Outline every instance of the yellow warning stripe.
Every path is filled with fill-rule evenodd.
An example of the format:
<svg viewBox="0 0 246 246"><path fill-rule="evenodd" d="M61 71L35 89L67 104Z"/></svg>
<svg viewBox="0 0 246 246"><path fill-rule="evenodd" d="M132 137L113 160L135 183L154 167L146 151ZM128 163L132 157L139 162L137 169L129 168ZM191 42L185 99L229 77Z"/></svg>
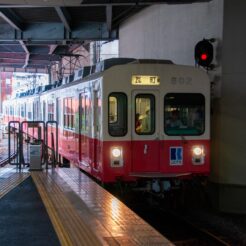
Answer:
<svg viewBox="0 0 246 246"><path fill-rule="evenodd" d="M59 218L59 216L49 197L47 194L47 192L44 187L40 178L36 172L32 172L32 174L31 175L36 186L43 202L45 206L47 211L55 230L60 241L61 245L67 246L72 245L72 243L70 239L66 233L64 226L63 226L61 221Z"/></svg>
<svg viewBox="0 0 246 246"><path fill-rule="evenodd" d="M29 177L31 175L28 173L13 173L10 177L6 178L2 178L0 182L0 199L10 192L10 191L16 187Z"/></svg>
<svg viewBox="0 0 246 246"><path fill-rule="evenodd" d="M52 222L61 244L65 246L70 245L86 245L90 246L99 245L103 245L96 236L94 232L85 224L81 216L68 199L64 194L58 184L47 174L39 172L34 172L31 174L43 201Z"/></svg>

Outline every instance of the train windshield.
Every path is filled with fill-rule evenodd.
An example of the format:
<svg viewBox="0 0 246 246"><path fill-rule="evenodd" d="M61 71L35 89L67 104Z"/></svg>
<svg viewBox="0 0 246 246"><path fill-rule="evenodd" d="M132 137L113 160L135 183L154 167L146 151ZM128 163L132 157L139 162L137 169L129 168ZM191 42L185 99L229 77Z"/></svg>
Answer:
<svg viewBox="0 0 246 246"><path fill-rule="evenodd" d="M202 94L194 93L170 93L165 96L164 101L164 132L168 135L200 135L204 133L205 129L205 98Z"/></svg>

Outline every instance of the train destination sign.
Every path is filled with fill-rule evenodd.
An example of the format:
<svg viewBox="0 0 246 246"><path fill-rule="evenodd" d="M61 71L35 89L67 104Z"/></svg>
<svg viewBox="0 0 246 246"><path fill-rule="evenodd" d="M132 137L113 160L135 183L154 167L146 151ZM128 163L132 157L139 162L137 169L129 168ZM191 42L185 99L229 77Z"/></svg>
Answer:
<svg viewBox="0 0 246 246"><path fill-rule="evenodd" d="M132 78L132 85L150 85L150 86L152 85L156 86L154 85L160 85L160 77L158 76L154 76L138 75L133 75Z"/></svg>

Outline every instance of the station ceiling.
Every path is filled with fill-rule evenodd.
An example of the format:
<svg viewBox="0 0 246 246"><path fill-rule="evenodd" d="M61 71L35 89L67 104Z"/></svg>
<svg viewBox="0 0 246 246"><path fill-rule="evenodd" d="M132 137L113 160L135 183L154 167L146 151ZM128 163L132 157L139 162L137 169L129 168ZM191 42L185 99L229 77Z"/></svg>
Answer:
<svg viewBox="0 0 246 246"><path fill-rule="evenodd" d="M11 68L18 71L31 69L36 71L45 70L53 63L59 61L65 56L71 56L74 49L81 45L87 46L90 41L97 40L112 40L118 38L118 29L120 24L128 18L145 8L154 4L174 4L200 2L207 2L210 0L200 0L196 1L186 0L170 0L162 1L154 0L150 1L146 0L4 0L0 0L0 67L2 71Z"/></svg>

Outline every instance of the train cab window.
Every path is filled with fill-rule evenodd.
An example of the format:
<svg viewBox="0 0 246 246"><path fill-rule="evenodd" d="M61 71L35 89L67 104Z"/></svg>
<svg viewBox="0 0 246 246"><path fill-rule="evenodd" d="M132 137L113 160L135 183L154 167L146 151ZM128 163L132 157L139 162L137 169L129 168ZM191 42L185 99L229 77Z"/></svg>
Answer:
<svg viewBox="0 0 246 246"><path fill-rule="evenodd" d="M135 98L135 132L139 135L150 135L154 133L155 131L155 99L154 95L150 94L138 94Z"/></svg>
<svg viewBox="0 0 246 246"><path fill-rule="evenodd" d="M118 115L117 108L117 98L112 96L110 96L109 99L109 103L110 107L108 108L110 109L109 116L109 123L112 124L117 122L117 113Z"/></svg>
<svg viewBox="0 0 246 246"><path fill-rule="evenodd" d="M108 102L108 126L109 134L112 136L125 136L127 132L127 96L123 93L112 93L109 95Z"/></svg>
<svg viewBox="0 0 246 246"><path fill-rule="evenodd" d="M195 135L200 135L204 133L205 129L205 98L202 94L196 93L170 93L165 96L164 101L164 132L168 135L186 135L190 136Z"/></svg>

